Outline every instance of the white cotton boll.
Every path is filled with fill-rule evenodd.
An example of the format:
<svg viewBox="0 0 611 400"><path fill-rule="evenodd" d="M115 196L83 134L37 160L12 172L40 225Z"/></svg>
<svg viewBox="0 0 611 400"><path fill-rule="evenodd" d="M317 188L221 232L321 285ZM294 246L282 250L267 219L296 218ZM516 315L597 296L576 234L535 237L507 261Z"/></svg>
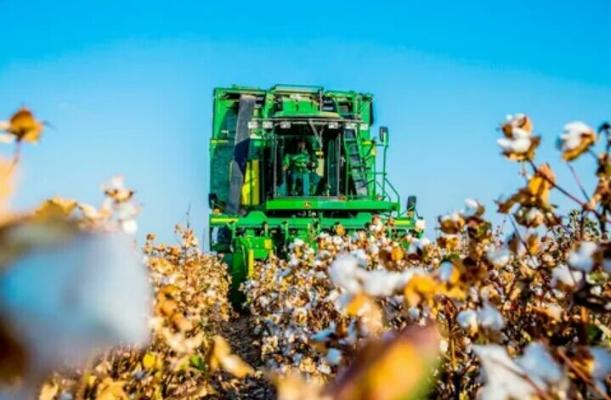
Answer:
<svg viewBox="0 0 611 400"><path fill-rule="evenodd" d="M440 266L438 270L439 278L440 280L444 282L448 282L450 280L454 270L454 267L452 263L448 261L444 261Z"/></svg>
<svg viewBox="0 0 611 400"><path fill-rule="evenodd" d="M416 253L419 251L423 251L425 247L429 246L432 242L427 238L423 238L419 239L413 239L410 243L407 250L408 253Z"/></svg>
<svg viewBox="0 0 611 400"><path fill-rule="evenodd" d="M378 246L375 244L370 244L368 248L368 252L373 256L377 256L378 255L380 251L379 246Z"/></svg>
<svg viewBox="0 0 611 400"><path fill-rule="evenodd" d="M477 311L477 317L479 325L482 327L497 331L503 329L504 325L504 321L502 316L498 310L493 306L489 303L486 302L482 308Z"/></svg>
<svg viewBox="0 0 611 400"><path fill-rule="evenodd" d="M325 375L329 375L331 373L331 369L329 365L325 363L318 365L317 370L321 373Z"/></svg>
<svg viewBox="0 0 611 400"><path fill-rule="evenodd" d="M590 272L594 265L594 261L592 257L597 250L597 246L594 242L585 241L581 242L577 250L570 253L568 257L568 263L572 268L583 271L587 273Z"/></svg>
<svg viewBox="0 0 611 400"><path fill-rule="evenodd" d="M329 349L325 358L328 364L333 365L339 365L342 359L342 352L339 350L335 348L329 348Z"/></svg>
<svg viewBox="0 0 611 400"><path fill-rule="evenodd" d="M469 209L475 210L479 208L479 206L480 206L478 201L470 198L466 198L468 199L465 199L465 206Z"/></svg>
<svg viewBox="0 0 611 400"><path fill-rule="evenodd" d="M337 246L342 246L344 243L343 237L335 235L332 239L333 244Z"/></svg>
<svg viewBox="0 0 611 400"><path fill-rule="evenodd" d="M410 307L408 310L408 316L412 321L415 320L419 319L421 315L420 309L417 307Z"/></svg>
<svg viewBox="0 0 611 400"><path fill-rule="evenodd" d="M14 263L0 279L0 300L1 310L36 362L37 368L54 368L65 362L79 364L89 357L92 350L123 344L143 344L148 340L149 334L147 319L150 313L151 299L151 289L145 268L138 260L129 238L119 235L83 235L59 247L34 251Z"/></svg>
<svg viewBox="0 0 611 400"><path fill-rule="evenodd" d="M334 334L336 330L336 326L335 322L331 321L329 327L317 332L313 335L311 336L311 340L319 342L323 342L327 340Z"/></svg>
<svg viewBox="0 0 611 400"><path fill-rule="evenodd" d="M329 302L334 302L340 295L339 291L335 289L332 289L325 298L324 301Z"/></svg>
<svg viewBox="0 0 611 400"><path fill-rule="evenodd" d="M593 347L589 349L591 354L593 358L593 368L591 374L592 377L595 381L598 388L604 393L605 391L605 386L604 382L606 378L611 374L611 353L608 349L601 347Z"/></svg>
<svg viewBox="0 0 611 400"><path fill-rule="evenodd" d="M363 290L368 294L372 296L390 296L396 292L401 291L412 275L412 272L397 273L384 270L375 270L373 271L364 271L367 273L363 278Z"/></svg>
<svg viewBox="0 0 611 400"><path fill-rule="evenodd" d="M426 228L426 222L424 219L420 218L416 220L415 225L415 230L418 231L424 231Z"/></svg>
<svg viewBox="0 0 611 400"><path fill-rule="evenodd" d="M295 238L293 242L289 245L289 249L292 250L296 248L296 247L300 247L304 246L305 242L301 239L299 238Z"/></svg>
<svg viewBox="0 0 611 400"><path fill-rule="evenodd" d="M487 260L497 268L501 268L505 266L510 262L511 258L511 253L507 247L503 246L503 247L496 248L492 247L486 253Z"/></svg>
<svg viewBox="0 0 611 400"><path fill-rule="evenodd" d="M294 254L291 254L288 264L291 267L296 267L299 265L299 261L298 257ZM287 275L289 272L290 271L286 271Z"/></svg>
<svg viewBox="0 0 611 400"><path fill-rule="evenodd" d="M270 300L266 297L264 296L262 296L258 298L258 301L261 307L266 307L270 304Z"/></svg>
<svg viewBox="0 0 611 400"><path fill-rule="evenodd" d="M91 205L83 203L82 203L77 206L85 218L94 219L98 218L100 217L100 213L96 208Z"/></svg>
<svg viewBox="0 0 611 400"><path fill-rule="evenodd" d="M538 209L533 207L529 209L525 216L526 221L528 224L532 224L536 221L542 221L544 218L544 214Z"/></svg>
<svg viewBox="0 0 611 400"><path fill-rule="evenodd" d="M362 267L366 267L369 263L369 259L367 254L364 250L359 248L359 249L354 250L350 253L357 261L358 265Z"/></svg>
<svg viewBox="0 0 611 400"><path fill-rule="evenodd" d="M317 255L317 259L323 260L328 258L332 255L331 254L328 250L319 250Z"/></svg>
<svg viewBox="0 0 611 400"><path fill-rule="evenodd" d="M336 258L329 270L329 274L332 281L335 285L342 288L350 293L358 293L361 289L361 284L357 278L358 270L360 269L358 266L358 261L354 256L347 254L343 254Z"/></svg>
<svg viewBox="0 0 611 400"><path fill-rule="evenodd" d="M525 372L508 355L504 347L497 345L474 345L473 350L480 360L482 367L482 373L486 382L480 393L481 400L506 400L511 398L520 399L527 399L533 397L536 393L536 389L530 384L519 376Z"/></svg>
<svg viewBox="0 0 611 400"><path fill-rule="evenodd" d="M506 123L508 123L513 126L518 126L526 116L524 113L516 113L515 115L509 114L506 115Z"/></svg>
<svg viewBox="0 0 611 400"><path fill-rule="evenodd" d="M583 135L592 135L594 131L592 128L583 122L579 121L575 121L565 125L564 128L563 133L560 137L561 149L564 151L568 151L572 150L576 148L580 145L581 141Z"/></svg>
<svg viewBox="0 0 611 400"><path fill-rule="evenodd" d="M459 221L462 219L461 215L457 212L452 212L454 213L444 215L440 218L442 222L449 221L447 220L454 221Z"/></svg>
<svg viewBox="0 0 611 400"><path fill-rule="evenodd" d="M444 354L448 351L449 347L449 343L447 340L443 339L439 341L439 351L443 354Z"/></svg>
<svg viewBox="0 0 611 400"><path fill-rule="evenodd" d="M571 270L565 265L559 265L552 270L552 278L551 283L552 287L557 287L559 283L569 287L573 287L577 285L582 281L583 277L583 273L580 271L575 271Z"/></svg>
<svg viewBox="0 0 611 400"><path fill-rule="evenodd" d="M102 186L103 190L123 189L125 188L124 181L124 177L122 176L113 176L107 183Z"/></svg>
<svg viewBox="0 0 611 400"><path fill-rule="evenodd" d="M15 142L16 138L16 136L11 134L2 133L1 135L0 133L0 143L7 144L11 144ZM0 129L1 130L2 130L1 126Z"/></svg>
<svg viewBox="0 0 611 400"><path fill-rule="evenodd" d="M128 220L121 221L120 226L121 224L121 230L125 233L129 235L134 235L137 233L138 227L136 220L132 219Z"/></svg>
<svg viewBox="0 0 611 400"><path fill-rule="evenodd" d="M418 244L416 240L414 240L410 242L409 245L406 250L408 254L414 254L418 252Z"/></svg>
<svg viewBox="0 0 611 400"><path fill-rule="evenodd" d="M544 306L547 312L550 317L557 321L560 321L562 317L563 312L563 308L557 304L553 303L546 303Z"/></svg>
<svg viewBox="0 0 611 400"><path fill-rule="evenodd" d="M511 150L516 153L526 153L531 146L531 139L529 138L521 138L519 139L513 140L511 146Z"/></svg>
<svg viewBox="0 0 611 400"><path fill-rule="evenodd" d="M523 355L515 361L523 369L538 387L545 387L549 384L559 383L563 378L563 373L560 367L548 352L543 344L534 342L529 344L525 349Z"/></svg>
<svg viewBox="0 0 611 400"><path fill-rule="evenodd" d="M559 146L562 151L570 151L576 149L581 143L581 138L578 136L565 135L561 135L560 138Z"/></svg>
<svg viewBox="0 0 611 400"><path fill-rule="evenodd" d="M513 137L516 141L521 140L528 139L530 143L530 139L531 133L521 128L513 128L512 131L512 135Z"/></svg>
<svg viewBox="0 0 611 400"><path fill-rule="evenodd" d="M425 247L430 245L431 244L431 240L427 238L422 238L417 241L418 248L422 249Z"/></svg>
<svg viewBox="0 0 611 400"><path fill-rule="evenodd" d="M501 138L497 140L497 144L501 147L504 152L524 153L527 152L531 145L531 141L529 138L513 139L505 138Z"/></svg>
<svg viewBox="0 0 611 400"><path fill-rule="evenodd" d="M374 296L387 296L392 294L394 290L394 286L393 282L389 279L388 272L384 271L376 270L377 271L372 271L367 275L367 279L364 280L364 285L363 290L368 294Z"/></svg>
<svg viewBox="0 0 611 400"><path fill-rule="evenodd" d="M123 202L118 205L116 209L116 215L119 220L125 220L132 219L138 215L139 211L137 207L133 204L129 202Z"/></svg>
<svg viewBox="0 0 611 400"><path fill-rule="evenodd" d="M473 199L469 198L468 198L466 199L465 200L465 210L463 210L462 214L466 217L471 217L476 215L480 209L481 205L479 202Z"/></svg>
<svg viewBox="0 0 611 400"><path fill-rule="evenodd" d="M599 285L598 285L590 288L590 293L595 296L601 296L602 292L602 287Z"/></svg>
<svg viewBox="0 0 611 400"><path fill-rule="evenodd" d="M339 342L347 344L352 345L356 343L358 339L358 335L357 324L355 320L352 320L348 327L348 334Z"/></svg>
<svg viewBox="0 0 611 400"><path fill-rule="evenodd" d="M477 328L477 314L474 310L468 309L460 312L457 316L457 322L462 328L475 331Z"/></svg>

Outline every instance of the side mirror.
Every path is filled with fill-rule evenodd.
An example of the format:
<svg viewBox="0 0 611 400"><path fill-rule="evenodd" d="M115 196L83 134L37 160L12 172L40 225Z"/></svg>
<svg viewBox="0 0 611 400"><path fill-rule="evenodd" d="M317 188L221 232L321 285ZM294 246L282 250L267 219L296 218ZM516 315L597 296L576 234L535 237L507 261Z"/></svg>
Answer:
<svg viewBox="0 0 611 400"><path fill-rule="evenodd" d="M384 126L381 126L379 129L379 137L380 143L386 145L388 140L388 128Z"/></svg>
<svg viewBox="0 0 611 400"><path fill-rule="evenodd" d="M407 201L407 212L415 212L417 203L417 197L413 195L409 195Z"/></svg>

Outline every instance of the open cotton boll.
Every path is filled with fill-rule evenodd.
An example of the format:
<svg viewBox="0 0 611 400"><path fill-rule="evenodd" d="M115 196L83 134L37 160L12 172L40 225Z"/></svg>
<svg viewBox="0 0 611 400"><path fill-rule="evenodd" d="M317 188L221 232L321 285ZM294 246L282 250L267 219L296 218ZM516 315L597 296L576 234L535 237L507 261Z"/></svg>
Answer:
<svg viewBox="0 0 611 400"><path fill-rule="evenodd" d="M504 321L502 316L498 310L493 306L486 302L482 308L477 311L477 317L479 325L482 327L498 331L504 328Z"/></svg>
<svg viewBox="0 0 611 400"><path fill-rule="evenodd" d="M426 220L425 220L421 218L419 219L417 219L415 225L415 230L418 231L424 231L426 228Z"/></svg>
<svg viewBox="0 0 611 400"><path fill-rule="evenodd" d="M597 249L597 246L594 242L585 241L581 242L577 250L569 253L568 259L568 263L572 268L583 271L587 273L590 272L594 265L593 256Z"/></svg>
<svg viewBox="0 0 611 400"><path fill-rule="evenodd" d="M507 265L511 259L511 253L507 247L503 246L498 248L492 247L486 252L486 257L490 263L494 265L497 268L501 268Z"/></svg>
<svg viewBox="0 0 611 400"><path fill-rule="evenodd" d="M608 349L601 347L593 347L589 349L593 359L593 369L592 367L591 375L600 391L604 393L605 389L604 381L611 373L611 353Z"/></svg>
<svg viewBox="0 0 611 400"><path fill-rule="evenodd" d="M501 147L504 152L513 153L526 153L529 149L531 145L531 138L508 139L510 138L501 138L497 140L497 144Z"/></svg>
<svg viewBox="0 0 611 400"><path fill-rule="evenodd" d="M391 272L384 270L376 270L372 271L366 271L363 281L363 290L368 294L372 296L390 296L393 294L402 290L407 282L413 274L410 272L397 273L399 272Z"/></svg>
<svg viewBox="0 0 611 400"><path fill-rule="evenodd" d="M0 133L0 143L9 144L11 144L15 142L17 137L11 134L4 133ZM0 125L2 123L2 121L0 121ZM0 130L2 130L1 126L0 126Z"/></svg>
<svg viewBox="0 0 611 400"><path fill-rule="evenodd" d="M148 339L149 333L147 321L151 303L151 290L146 271L135 253L130 239L121 235L97 235L80 236L60 246L34 251L13 263L0 279L0 312L16 335L23 343L36 368L49 369L68 363L81 363L90 355L92 350L123 344L144 344Z"/></svg>
<svg viewBox="0 0 611 400"><path fill-rule="evenodd" d="M482 209L482 205L476 200L470 198L466 198L468 199L465 199L465 208L462 212L462 214L466 217L472 217L478 215Z"/></svg>
<svg viewBox="0 0 611 400"><path fill-rule="evenodd" d="M575 121L565 125L562 135L560 137L559 147L560 147L562 151L568 151L573 150L580 146L583 136L595 136L594 130L589 126L583 122L579 121Z"/></svg>
<svg viewBox="0 0 611 400"><path fill-rule="evenodd" d="M448 261L443 261L445 262L442 262L438 270L438 275L440 280L444 282L449 282L452 277L455 268L452 263Z"/></svg>
<svg viewBox="0 0 611 400"><path fill-rule="evenodd" d="M524 374L524 370L513 361L508 355L504 347L497 345L474 345L473 350L480 360L483 368L483 375L486 383L481 391L481 400L506 400L511 398L520 399L527 399L533 397L536 393L535 388L518 375Z"/></svg>
<svg viewBox="0 0 611 400"><path fill-rule="evenodd" d="M413 239L410 243L407 250L408 253L417 253L418 251L422 251L427 246L431 245L431 241L428 238L424 237L425 238L417 239Z"/></svg>
<svg viewBox="0 0 611 400"><path fill-rule="evenodd" d="M304 246L305 244L305 243L302 239L298 238L297 238L289 245L289 249L292 250L296 249L295 248Z"/></svg>
<svg viewBox="0 0 611 400"><path fill-rule="evenodd" d="M474 310L468 309L460 312L457 316L457 322L462 328L467 329L471 331L477 331L477 314Z"/></svg>
<svg viewBox="0 0 611 400"><path fill-rule="evenodd" d="M556 287L560 284L569 287L573 287L579 284L583 278L583 273L580 271L576 271L570 270L567 266L563 264L556 267L552 270L552 278L551 283L552 287Z"/></svg>
<svg viewBox="0 0 611 400"><path fill-rule="evenodd" d="M335 348L330 348L327 352L325 359L330 365L339 365L342 359L342 352L339 350Z"/></svg>
<svg viewBox="0 0 611 400"><path fill-rule="evenodd" d="M369 263L369 258L365 250L359 248L359 249L354 250L350 253L357 261L358 265L362 267L366 267Z"/></svg>
<svg viewBox="0 0 611 400"><path fill-rule="evenodd" d="M329 270L329 274L332 281L335 285L351 293L358 293L361 289L361 285L357 277L359 267L358 266L358 260L353 255L347 254L339 255L332 264Z"/></svg>
<svg viewBox="0 0 611 400"><path fill-rule="evenodd" d="M549 353L543 344L535 342L533 342L526 347L522 356L516 360L517 364L524 369L528 375L538 387L545 387L549 384L555 384L560 382L563 378L563 372L558 364Z"/></svg>
<svg viewBox="0 0 611 400"><path fill-rule="evenodd" d="M137 223L135 219L128 219L130 220L125 220L121 221L120 225L121 227L121 231L129 235L134 235L137 233L138 227Z"/></svg>

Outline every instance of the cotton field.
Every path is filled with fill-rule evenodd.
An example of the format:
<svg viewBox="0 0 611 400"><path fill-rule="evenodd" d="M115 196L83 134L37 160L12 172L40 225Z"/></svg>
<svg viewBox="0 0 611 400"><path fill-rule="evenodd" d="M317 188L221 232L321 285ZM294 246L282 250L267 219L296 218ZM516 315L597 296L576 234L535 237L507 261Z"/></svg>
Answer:
<svg viewBox="0 0 611 400"><path fill-rule="evenodd" d="M123 177L114 177L100 188L105 200L96 206L65 198L51 198L32 211L17 213L8 208L8 198L20 188L12 183L15 172L27 159L27 146L44 134L45 126L25 107L0 124L2 145L14 148L13 158L0 161L0 394L8 399L174 399L227 398L303 400L328 399L413 399L418 398L469 399L575 399L608 398L611 390L611 245L609 238L611 199L611 128L607 123L595 130L583 122L569 122L559 134L557 147L567 164L581 157L590 158L590 169L574 173L580 193L569 192L550 166L536 157L542 142L529 115L513 114L499 125L501 154L523 171L524 185L497 201L498 210L486 210L482 202L471 198L424 229L424 236L410 235L397 239L388 234L392 221L374 217L367 229L350 235L341 229L318 235L315 247L298 240L291 244L286 258L274 256L256 264L252 276L240 287L246 299L240 310L229 303L230 277L219 256L205 252L191 228L176 226L178 243L159 243L152 232L142 244L135 239L141 203ZM551 192L571 199L573 210L558 210L550 201ZM583 187L578 174L595 174L598 182L594 188ZM502 230L487 219L496 211L508 222Z"/></svg>

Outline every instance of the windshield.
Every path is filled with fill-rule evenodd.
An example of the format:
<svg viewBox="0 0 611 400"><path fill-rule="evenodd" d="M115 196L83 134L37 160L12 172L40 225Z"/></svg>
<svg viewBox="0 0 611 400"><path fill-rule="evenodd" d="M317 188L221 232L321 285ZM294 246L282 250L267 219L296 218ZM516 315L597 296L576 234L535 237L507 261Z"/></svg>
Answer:
<svg viewBox="0 0 611 400"><path fill-rule="evenodd" d="M338 132L329 131L319 137L312 135L280 135L275 138L273 154L274 159L273 197L283 197L340 196L340 182L341 152Z"/></svg>

